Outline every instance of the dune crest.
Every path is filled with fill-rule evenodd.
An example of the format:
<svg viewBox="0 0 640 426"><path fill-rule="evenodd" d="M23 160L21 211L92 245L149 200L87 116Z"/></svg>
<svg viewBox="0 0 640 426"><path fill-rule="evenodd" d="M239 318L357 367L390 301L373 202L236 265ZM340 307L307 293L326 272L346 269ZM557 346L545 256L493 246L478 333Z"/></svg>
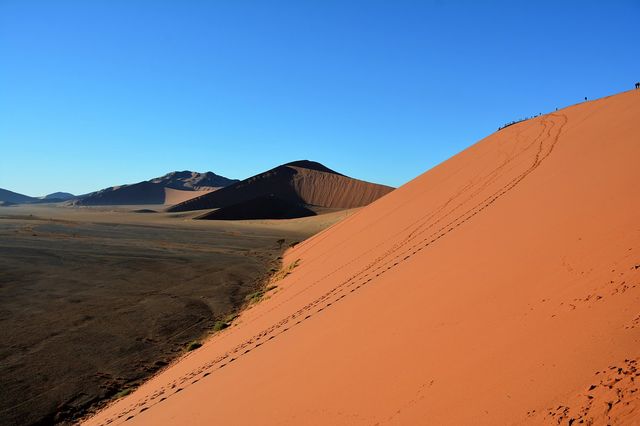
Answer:
<svg viewBox="0 0 640 426"><path fill-rule="evenodd" d="M614 423L639 421L636 383L640 332L639 306L640 294L640 197L636 197L640 173L636 160L640 157L640 92L626 92L515 124L486 138L334 226L287 251L283 265L297 265L267 300L244 312L239 321L123 399L86 421L91 424L200 424L469 424Z"/></svg>

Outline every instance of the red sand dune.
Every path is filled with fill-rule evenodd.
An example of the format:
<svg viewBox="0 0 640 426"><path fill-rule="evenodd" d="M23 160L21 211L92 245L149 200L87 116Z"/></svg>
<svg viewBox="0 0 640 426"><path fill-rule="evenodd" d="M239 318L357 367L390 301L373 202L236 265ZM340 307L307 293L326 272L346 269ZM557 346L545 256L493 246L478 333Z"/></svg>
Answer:
<svg viewBox="0 0 640 426"><path fill-rule="evenodd" d="M394 189L387 186L354 179L338 173L317 162L303 160L285 164L265 172L236 183L211 194L204 195L174 206L167 210L173 212L227 207L262 197L273 196L293 204L335 208L353 208L367 205Z"/></svg>
<svg viewBox="0 0 640 426"><path fill-rule="evenodd" d="M198 190L182 190L164 187L164 192L165 195L163 204L168 205L172 205L180 203L201 195L204 195L220 188L210 188Z"/></svg>
<svg viewBox="0 0 640 426"><path fill-rule="evenodd" d="M437 424L576 424L592 419L597 425L640 422L637 361L640 354L640 198L638 194L640 146L640 90L581 104L503 129L288 252L285 265L300 259L300 265L281 282L271 298L246 311L235 325L217 335L133 393L91 418L86 424L166 424L284 425Z"/></svg>

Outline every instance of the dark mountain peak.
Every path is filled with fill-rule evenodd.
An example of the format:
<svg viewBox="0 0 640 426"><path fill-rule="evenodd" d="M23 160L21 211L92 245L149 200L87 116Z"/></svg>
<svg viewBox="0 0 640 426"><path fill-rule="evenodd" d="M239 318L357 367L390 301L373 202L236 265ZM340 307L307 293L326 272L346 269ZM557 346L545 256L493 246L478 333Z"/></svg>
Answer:
<svg viewBox="0 0 640 426"><path fill-rule="evenodd" d="M69 200L75 198L75 195L70 193L64 192L55 192L42 197L42 199L47 200L60 200L64 201Z"/></svg>
<svg viewBox="0 0 640 426"><path fill-rule="evenodd" d="M239 181L234 179L229 179L211 172L202 173L184 170L170 172L162 176L137 183L106 188L81 197L73 203L79 205L105 205L150 204L164 204L167 200L167 194L166 190L171 189L186 191L198 191L224 187ZM198 194L194 192L194 197Z"/></svg>
<svg viewBox="0 0 640 426"><path fill-rule="evenodd" d="M301 168L318 171L340 175L341 174L329 168L318 162L313 161L309 160L298 160L296 161L290 162L283 165L284 166L289 166Z"/></svg>
<svg viewBox="0 0 640 426"><path fill-rule="evenodd" d="M174 171L167 173L166 174L154 179L160 180L164 179L179 178L190 176L195 172L193 172L185 170L186 171Z"/></svg>
<svg viewBox="0 0 640 426"><path fill-rule="evenodd" d="M224 187L238 181L234 179L229 179L209 171L203 173L186 170L182 171L174 171L157 178L149 180L149 182L160 184L164 184L175 189L186 189L202 187Z"/></svg>
<svg viewBox="0 0 640 426"><path fill-rule="evenodd" d="M14 203L26 203L35 201L38 198L28 196L4 189L0 188L0 201L4 201Z"/></svg>

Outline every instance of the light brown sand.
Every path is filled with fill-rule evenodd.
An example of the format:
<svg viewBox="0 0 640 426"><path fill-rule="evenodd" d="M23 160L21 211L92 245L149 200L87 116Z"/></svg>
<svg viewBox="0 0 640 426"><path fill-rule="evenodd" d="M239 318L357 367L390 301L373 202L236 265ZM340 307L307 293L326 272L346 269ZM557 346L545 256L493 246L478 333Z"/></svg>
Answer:
<svg viewBox="0 0 640 426"><path fill-rule="evenodd" d="M247 311L237 323L127 397L90 419L86 424L174 424L277 425L470 424L566 424L593 421L597 424L631 424L640 422L636 364L640 351L640 198L638 194L640 146L640 93L636 91L581 104L509 127L485 139L343 221L290 250L284 263L301 262L270 299Z"/></svg>
<svg viewBox="0 0 640 426"><path fill-rule="evenodd" d="M212 189L200 190L193 191L175 189L164 187L165 195L164 205L172 205L176 204L181 203L188 200L214 191L219 188Z"/></svg>

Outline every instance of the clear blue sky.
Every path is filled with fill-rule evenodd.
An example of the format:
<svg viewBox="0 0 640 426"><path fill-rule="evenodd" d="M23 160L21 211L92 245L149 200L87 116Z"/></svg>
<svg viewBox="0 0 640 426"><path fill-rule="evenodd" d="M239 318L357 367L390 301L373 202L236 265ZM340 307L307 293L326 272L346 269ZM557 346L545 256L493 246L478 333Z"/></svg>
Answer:
<svg viewBox="0 0 640 426"><path fill-rule="evenodd" d="M243 178L295 159L312 159L353 177L398 186L489 134L504 122L594 98L630 89L640 78L640 1L461 2L445 1L240 1L163 1L159 0L59 1L0 0L0 187L34 196L63 190L79 194L118 184L137 182L175 170L213 171L228 177Z"/></svg>

